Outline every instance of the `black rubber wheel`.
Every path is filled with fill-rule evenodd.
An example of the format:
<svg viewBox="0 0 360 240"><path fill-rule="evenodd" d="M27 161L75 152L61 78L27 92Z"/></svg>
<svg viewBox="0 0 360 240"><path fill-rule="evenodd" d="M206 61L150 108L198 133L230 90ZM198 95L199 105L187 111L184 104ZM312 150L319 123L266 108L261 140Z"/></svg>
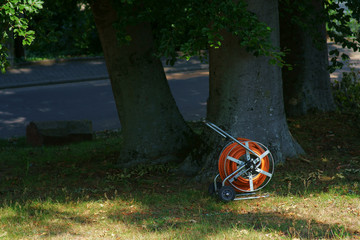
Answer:
<svg viewBox="0 0 360 240"><path fill-rule="evenodd" d="M225 202L229 202L234 200L235 198L235 191L232 187L228 186L224 186L219 189L218 195L221 201Z"/></svg>
<svg viewBox="0 0 360 240"><path fill-rule="evenodd" d="M216 182L216 188L217 188L215 192L215 187L214 182L213 182L209 185L208 192L209 194L213 196L216 194L216 191L220 191L219 190L222 186L223 185L219 182Z"/></svg>

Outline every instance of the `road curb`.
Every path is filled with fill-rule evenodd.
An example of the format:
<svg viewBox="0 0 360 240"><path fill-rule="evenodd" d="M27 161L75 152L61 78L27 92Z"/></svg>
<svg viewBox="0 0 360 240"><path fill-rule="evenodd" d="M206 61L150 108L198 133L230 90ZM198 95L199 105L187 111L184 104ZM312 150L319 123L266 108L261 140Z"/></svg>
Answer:
<svg viewBox="0 0 360 240"><path fill-rule="evenodd" d="M101 80L105 80L109 78L108 76L101 76L99 77L90 78L74 79L70 79L63 80L49 81L45 82L43 81L27 83L18 84L16 85L0 86L0 90L9 89L23 88L27 87L46 86L62 84L78 83L83 82L97 81Z"/></svg>

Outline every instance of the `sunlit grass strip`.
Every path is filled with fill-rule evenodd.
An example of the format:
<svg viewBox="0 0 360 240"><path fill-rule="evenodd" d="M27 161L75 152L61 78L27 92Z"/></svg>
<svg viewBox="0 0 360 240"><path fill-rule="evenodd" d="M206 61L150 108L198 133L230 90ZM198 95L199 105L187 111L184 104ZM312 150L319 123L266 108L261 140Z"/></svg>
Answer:
<svg viewBox="0 0 360 240"><path fill-rule="evenodd" d="M305 198L288 196L284 197L275 196L259 201L234 202L226 205L216 202L196 191L189 194L185 192L177 195L181 200L170 197L164 197L165 206L157 194L149 195L145 201L138 200L138 196L124 198L120 196L111 199L95 200L83 200L63 202L57 202L50 199L43 201L39 200L22 203L7 203L0 209L1 231L6 232L4 239L35 238L39 236L46 236L56 239L80 237L88 239L96 239L96 237L125 237L139 239L173 238L180 239L197 239L202 238L217 239L237 237L244 239L261 239L270 238L279 239L304 238L335 238L344 239L351 238L350 227L359 228L359 223L353 222L351 226L351 220L359 218L345 213L339 214L344 208L354 211L352 214L359 214L359 203L356 198L339 196L318 195ZM193 198L192 193L196 193L201 196L199 201L188 202ZM150 200L152 198L156 199L156 203Z"/></svg>

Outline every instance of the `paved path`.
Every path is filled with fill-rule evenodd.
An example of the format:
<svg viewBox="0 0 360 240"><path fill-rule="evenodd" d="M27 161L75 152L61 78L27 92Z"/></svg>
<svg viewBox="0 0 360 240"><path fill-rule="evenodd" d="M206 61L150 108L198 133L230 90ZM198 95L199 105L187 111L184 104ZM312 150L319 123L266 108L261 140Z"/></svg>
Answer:
<svg viewBox="0 0 360 240"><path fill-rule="evenodd" d="M94 58L90 59L79 59L52 61L44 61L9 69L6 74L0 74L0 138L7 138L13 136L21 136L25 134L25 127L28 122L33 120L80 119L86 118L94 121L94 130L112 129L120 127L112 94L105 63L103 58ZM208 94L208 64L205 64L194 58L189 61L180 61L173 67L164 65L171 90L181 112L186 120L197 120L206 116L206 101ZM360 53L354 53L349 50L341 50L349 55L351 59L348 63L358 71L360 66ZM342 72L351 70L346 64L343 69L331 74L331 79L341 79ZM104 103L96 108L94 104L82 100L92 98L96 92L103 95L94 100L98 103ZM97 113L93 115L85 114L83 105L91 108L87 111ZM329 44L329 48L340 47L333 44ZM103 118L98 118L97 114Z"/></svg>
<svg viewBox="0 0 360 240"><path fill-rule="evenodd" d="M108 74L105 63L104 58L89 58L85 59L65 60L55 60L43 61L36 63L25 65L23 65L9 69L5 74L0 74L0 89L16 88L43 85L66 83L86 81L108 79ZM163 62L167 75L174 74L178 76L182 73L186 72L199 71L197 70L206 71L208 68L208 64L201 63L198 59L194 58L189 61L182 60L172 67L167 65Z"/></svg>
<svg viewBox="0 0 360 240"><path fill-rule="evenodd" d="M102 80L49 85L31 87L6 89L0 90L0 138L5 139L18 136L24 136L27 124L31 121L79 120L91 120L93 124L93 131L120 129L120 124L109 79ZM179 79L173 78L169 81L169 85L180 111L186 120L198 120L206 116L206 104L208 93L208 76L199 76L186 79Z"/></svg>
<svg viewBox="0 0 360 240"><path fill-rule="evenodd" d="M21 66L9 69L5 74L0 74L0 89L14 88L44 85L86 81L106 79L108 78L108 73L106 68L104 59L100 57L101 58L83 58L68 60L55 60L43 61L36 63ZM163 62L167 76L170 78L181 78L184 73L186 78L188 72L201 71L201 75L208 70L208 64L201 63L198 59L194 58L189 61L181 60L176 63L173 67L167 65ZM331 74L331 79L340 79L343 71L350 71L349 66L354 68L360 71L360 52L355 53L347 49L343 49L339 46L329 43L329 50L337 48L342 52L348 54L350 57L349 65L346 64L344 65L343 69L337 71Z"/></svg>
<svg viewBox="0 0 360 240"><path fill-rule="evenodd" d="M75 61L48 61L11 69L5 74L0 76L0 138L5 139L25 135L26 125L31 121L78 120L86 119L92 121L94 131L120 128L120 125L104 60L100 58L93 59L79 59ZM206 104L208 93L208 66L193 58L190 62L181 61L174 67L165 66L165 70L171 90L180 111L186 120L198 120L206 116Z"/></svg>

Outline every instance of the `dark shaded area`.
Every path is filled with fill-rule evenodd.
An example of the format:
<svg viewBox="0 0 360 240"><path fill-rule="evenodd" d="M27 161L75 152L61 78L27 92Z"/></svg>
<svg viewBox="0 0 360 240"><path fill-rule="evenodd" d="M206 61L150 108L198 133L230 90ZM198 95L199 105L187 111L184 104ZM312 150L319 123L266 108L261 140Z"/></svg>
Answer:
<svg viewBox="0 0 360 240"><path fill-rule="evenodd" d="M26 57L56 58L60 56L98 55L102 53L102 49L91 11L86 3L80 3L76 0L54 1L46 0L48 1L44 1L43 10L31 17L33 18L30 24L30 28L36 32L36 37L33 43L26 48L27 52Z"/></svg>

